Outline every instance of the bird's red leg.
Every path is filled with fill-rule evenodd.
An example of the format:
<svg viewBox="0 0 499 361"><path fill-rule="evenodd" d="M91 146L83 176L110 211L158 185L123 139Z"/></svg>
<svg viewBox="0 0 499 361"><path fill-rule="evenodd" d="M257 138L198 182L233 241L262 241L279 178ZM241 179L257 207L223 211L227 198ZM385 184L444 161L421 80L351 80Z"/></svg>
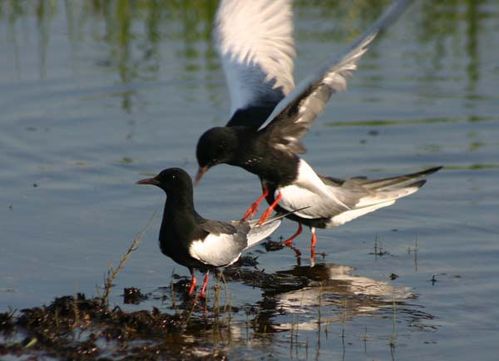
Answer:
<svg viewBox="0 0 499 361"><path fill-rule="evenodd" d="M245 221L246 220L250 218L257 213L260 203L265 199L268 194L268 190L267 186L263 185L262 186L262 195L254 202L251 205L246 211L241 220Z"/></svg>
<svg viewBox="0 0 499 361"><path fill-rule="evenodd" d="M197 282L195 277L194 272L195 271L191 270L191 282L190 287L188 292L189 296L192 296L196 288L196 284Z"/></svg>
<svg viewBox="0 0 499 361"><path fill-rule="evenodd" d="M280 201L282 197L283 196L279 193L272 204L267 208L260 218L257 224L260 225L264 223L271 215L274 209Z"/></svg>
<svg viewBox="0 0 499 361"><path fill-rule="evenodd" d="M316 254L315 248L317 241L316 231L315 227L311 227L311 231L312 235L311 240L311 258L313 262L315 262Z"/></svg>
<svg viewBox="0 0 499 361"><path fill-rule="evenodd" d="M205 299L206 297L206 291L208 283L209 277L209 272L206 272L205 276L204 277L203 282L199 296L200 298Z"/></svg>
<svg viewBox="0 0 499 361"><path fill-rule="evenodd" d="M298 228L295 233L286 240L283 242L285 246L289 246L288 247L292 246L294 239L298 237L302 232L302 227L301 223L298 223Z"/></svg>

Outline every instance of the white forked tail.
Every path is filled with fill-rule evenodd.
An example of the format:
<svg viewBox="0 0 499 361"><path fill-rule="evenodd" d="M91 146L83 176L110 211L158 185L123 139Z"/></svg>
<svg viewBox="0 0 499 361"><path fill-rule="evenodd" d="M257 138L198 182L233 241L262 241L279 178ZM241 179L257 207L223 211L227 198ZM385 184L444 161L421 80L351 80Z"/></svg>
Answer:
<svg viewBox="0 0 499 361"><path fill-rule="evenodd" d="M262 224L258 225L259 220L257 219L252 220L248 221L251 228L247 236L248 242L247 249L253 246L266 238L272 234L279 226L283 218L284 218L290 214L294 213L309 207L304 207L299 209L298 209L275 216L270 218Z"/></svg>
<svg viewBox="0 0 499 361"><path fill-rule="evenodd" d="M272 234L279 226L284 216L280 216L271 218L261 225L258 225L258 219L253 220L249 221L250 226L251 228L247 236L248 242L247 249L253 246L262 241Z"/></svg>
<svg viewBox="0 0 499 361"><path fill-rule="evenodd" d="M394 204L397 199L405 197L414 193L420 189L425 184L427 176L441 169L441 167L434 167L415 173L394 177L375 180L365 180L353 178L344 182L343 187L348 188L350 184L354 183L361 184L362 187L369 191L368 195L361 197L352 209L341 213L331 218L331 220L328 224L329 228L341 225L354 219L377 210Z"/></svg>

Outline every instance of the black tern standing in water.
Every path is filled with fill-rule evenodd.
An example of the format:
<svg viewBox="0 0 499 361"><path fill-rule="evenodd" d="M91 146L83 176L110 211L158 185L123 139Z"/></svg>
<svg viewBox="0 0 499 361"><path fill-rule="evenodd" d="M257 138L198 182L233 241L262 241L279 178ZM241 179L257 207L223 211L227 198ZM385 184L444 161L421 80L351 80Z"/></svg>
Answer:
<svg viewBox="0 0 499 361"><path fill-rule="evenodd" d="M356 68L358 62L378 33L392 23L411 1L396 1L387 10L342 56L330 59L314 74L294 88L293 73L293 60L295 53L292 34L292 13L290 1L245 1L221 0L215 23L216 44L221 57L231 97L232 115L226 126L213 128L205 132L199 139L196 152L199 168L196 178L197 183L210 167L223 163L240 167L260 177L263 193L243 216L243 220L255 214L262 200L266 199L270 206L259 219L263 223L274 209L281 212L304 207L308 208L287 216L300 224L297 232L286 241L289 245L301 232L302 224L310 226L312 234L312 255L316 241L315 227L326 228L337 226L380 208L393 204L395 200L415 192L425 183L424 178L440 168L433 168L417 173L379 180L353 178L346 181L322 176L316 173L308 163L297 155L306 151L300 140L307 132L332 95L346 88L346 80Z"/></svg>
<svg viewBox="0 0 499 361"><path fill-rule="evenodd" d="M194 293L196 287L195 268L205 273L204 279L200 293L200 297L205 298L209 271L215 268L228 266L237 261L243 251L269 236L280 224L282 216L273 218L260 225L255 221L240 221L224 222L205 219L196 212L193 202L193 189L191 177L183 170L179 168L172 168L161 171L156 177L139 180L136 184L147 184L154 185L165 191L167 195L159 237L160 248L163 254L171 258L176 262L188 268L191 274L191 283L189 291L189 296Z"/></svg>

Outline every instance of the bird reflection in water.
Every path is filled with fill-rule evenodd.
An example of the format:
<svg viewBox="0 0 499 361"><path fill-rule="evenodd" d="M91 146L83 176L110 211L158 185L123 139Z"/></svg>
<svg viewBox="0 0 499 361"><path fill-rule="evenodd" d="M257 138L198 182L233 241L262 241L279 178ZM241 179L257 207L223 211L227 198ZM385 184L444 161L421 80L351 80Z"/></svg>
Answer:
<svg viewBox="0 0 499 361"><path fill-rule="evenodd" d="M389 281L381 281L354 274L354 270L352 266L329 263L319 263L314 266L295 266L291 269L270 273L259 270L253 262L246 262L246 258L254 259L250 255L243 257L240 264L224 269L224 277L227 285L219 284L222 297L212 296L203 305L192 305L192 298L181 298L174 308L177 315L187 314L185 337L196 335L202 330L213 330L217 345L232 344L249 344L253 347L266 347L278 339L290 342L290 347L299 348L300 352L315 344L315 350L319 353L321 336L330 328L330 332L348 328L347 324L365 316L366 331L372 317L387 319L388 328L370 327L368 332L379 340L390 336L392 320L396 319L398 328L415 326L419 329L434 329L433 316L414 303L415 295L408 287L393 286ZM257 295L256 300L245 297L243 301L236 301L229 295L242 287L236 284L240 283L262 291L261 296ZM172 290L168 287L161 290L163 302L172 296ZM342 336L328 341L341 345ZM308 339L306 345L297 341ZM347 337L355 337L348 333Z"/></svg>
<svg viewBox="0 0 499 361"><path fill-rule="evenodd" d="M416 298L408 287L398 287L386 282L352 274L354 270L351 266L329 263L319 263L313 266L296 266L291 269L272 273L267 273L251 267L237 265L224 269L224 279L229 285L235 281L240 282L248 286L259 288L263 291L261 300L256 302L251 312L259 318L255 324L262 322L266 330L272 329L279 330L288 327L287 323L277 324L271 319L276 315L282 316L295 314L309 315L310 327L317 323L316 317L318 308L325 308L327 314L323 314L323 322L335 322L341 319L345 321L345 314L351 319L356 316L372 314L384 308L390 309L394 304L403 305L407 300ZM166 294L171 292L166 288L161 292ZM242 306L232 304L236 309ZM178 303L177 307L184 308ZM184 307L191 307L188 303ZM224 285L230 290L230 286Z"/></svg>
<svg viewBox="0 0 499 361"><path fill-rule="evenodd" d="M393 286L386 282L352 274L353 268L349 266L329 263L321 263L314 266L296 266L292 269L269 275L269 279L261 283L263 298L258 304L259 311L255 325L259 324L261 329L278 331L290 329L297 326L302 330L317 329L318 322L331 323L352 319L356 316L372 314L384 308L391 309L394 303L401 305L406 301L415 297L409 288ZM296 324L296 315L302 317L300 324ZM322 309L321 321L317 319L319 309Z"/></svg>
<svg viewBox="0 0 499 361"><path fill-rule="evenodd" d="M415 296L408 287L395 287L386 282L372 279L366 277L353 275L353 267L336 264L318 264L312 267L298 266L291 270L278 273L290 274L295 277L306 278L309 282L306 287L274 295L276 309L287 314L303 314L310 313L315 314L318 307L324 307L332 311L323 316L322 322L330 322L345 321L345 314L350 319L356 315L369 314L385 307L392 307L393 302L401 303ZM317 320L312 319L299 326L303 329L317 328ZM285 323L274 326L278 329L286 329L291 326ZM336 308L337 313L331 307Z"/></svg>

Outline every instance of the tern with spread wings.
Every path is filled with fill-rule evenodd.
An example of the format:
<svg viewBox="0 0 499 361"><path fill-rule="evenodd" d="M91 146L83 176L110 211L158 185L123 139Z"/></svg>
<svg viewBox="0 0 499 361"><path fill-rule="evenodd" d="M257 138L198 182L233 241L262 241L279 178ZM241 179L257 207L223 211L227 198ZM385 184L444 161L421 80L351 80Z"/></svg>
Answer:
<svg viewBox="0 0 499 361"><path fill-rule="evenodd" d="M197 183L210 167L223 163L240 167L260 177L263 193L244 215L244 220L256 213L259 205L265 198L270 205L260 218L260 222L264 222L274 210L284 212L294 209L303 209L287 216L299 224L297 232L287 240L288 245L301 232L302 224L310 226L312 234L312 255L316 241L315 227L326 228L335 227L380 208L393 204L395 200L416 192L425 182L425 177L441 168L435 167L411 174L389 178L373 180L354 178L343 180L319 175L299 154L306 152L301 140L334 93L345 90L347 79L357 67L357 63L379 33L395 20L410 4L409 0L395 1L373 25L340 56L332 56L313 74L295 87L293 77L293 61L295 56L291 2L286 0L240 0L222 0L218 9L215 25L216 45L220 55L230 94L231 104L231 116L226 126L209 129L199 139L196 152L199 168L196 178Z"/></svg>

